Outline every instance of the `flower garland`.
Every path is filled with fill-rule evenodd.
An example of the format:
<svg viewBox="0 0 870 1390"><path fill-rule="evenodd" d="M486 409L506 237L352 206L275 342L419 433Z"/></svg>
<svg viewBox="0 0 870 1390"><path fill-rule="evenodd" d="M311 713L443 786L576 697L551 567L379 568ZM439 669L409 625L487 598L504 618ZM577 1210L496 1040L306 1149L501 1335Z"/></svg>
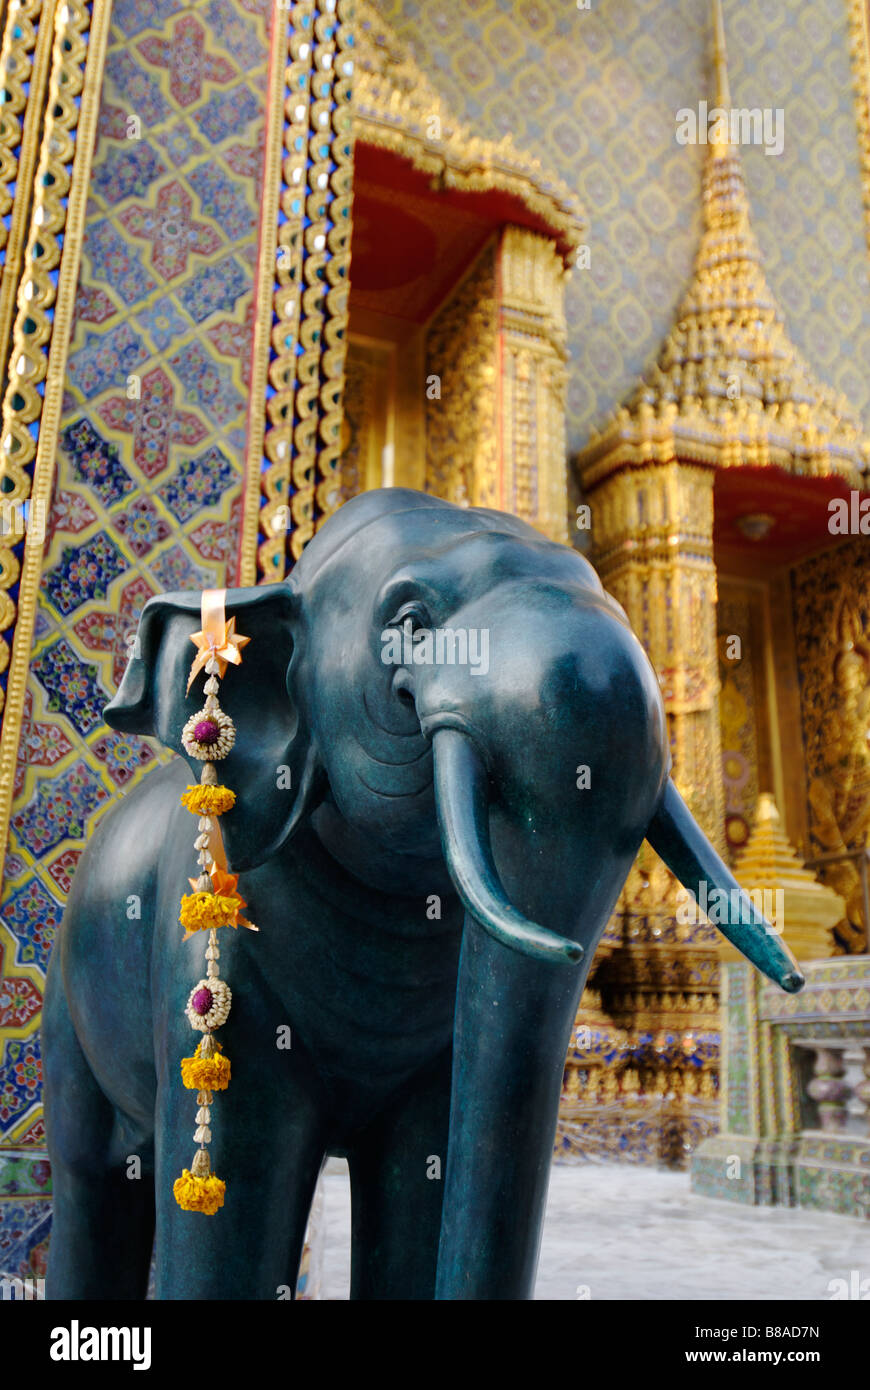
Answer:
<svg viewBox="0 0 870 1390"><path fill-rule="evenodd" d="M180 801L198 820L194 847L198 853L199 875L189 880L193 892L182 896L178 921L185 929L184 941L203 931L208 931L205 978L200 979L189 993L184 1012L192 1029L203 1034L193 1056L181 1059L182 1085L197 1092L194 1140L199 1146L190 1165L174 1183L174 1197L182 1209L213 1215L223 1204L227 1184L212 1173L209 1152L213 1092L227 1090L232 1069L213 1033L228 1020L232 1001L231 991L219 972L218 930L224 926L256 928L239 914L246 903L237 890L237 876L227 872L217 860L225 861L218 818L235 806L235 792L219 784L215 764L226 757L235 744L235 725L218 703L219 679L225 675L227 664L241 663L241 650L251 639L235 633L235 619L225 620L225 591L205 590L201 602L202 629L191 637L198 650L187 682L187 692L200 671L206 672L204 708L185 722L181 738L185 752L203 763L200 785L188 786Z"/></svg>

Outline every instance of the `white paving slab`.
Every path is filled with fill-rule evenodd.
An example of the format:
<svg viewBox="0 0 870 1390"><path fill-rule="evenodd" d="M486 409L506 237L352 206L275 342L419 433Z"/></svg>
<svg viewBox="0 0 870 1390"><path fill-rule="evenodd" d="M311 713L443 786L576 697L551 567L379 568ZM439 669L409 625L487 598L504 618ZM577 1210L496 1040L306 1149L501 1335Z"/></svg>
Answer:
<svg viewBox="0 0 870 1390"><path fill-rule="evenodd" d="M594 1300L692 1300L769 1299L831 1300L831 1280L870 1279L870 1223L809 1211L742 1207L699 1197L690 1192L688 1174L619 1165L557 1165L553 1167L536 1292L537 1300L574 1300L587 1295ZM333 1160L325 1177L326 1237L323 1270L323 1296L328 1299L349 1298L350 1196L346 1165Z"/></svg>

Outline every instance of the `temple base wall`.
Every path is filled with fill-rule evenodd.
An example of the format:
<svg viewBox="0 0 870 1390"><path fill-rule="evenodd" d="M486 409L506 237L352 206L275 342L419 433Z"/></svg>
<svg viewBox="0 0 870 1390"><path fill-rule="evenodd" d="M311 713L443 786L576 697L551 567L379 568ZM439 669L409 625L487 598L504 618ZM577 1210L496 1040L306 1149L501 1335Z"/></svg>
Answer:
<svg viewBox="0 0 870 1390"><path fill-rule="evenodd" d="M756 976L748 965L730 964L723 967L722 1125L719 1134L706 1138L691 1158L691 1187L697 1194L748 1205L800 1207L870 1220L870 955L806 962L807 985L800 995L786 995Z"/></svg>

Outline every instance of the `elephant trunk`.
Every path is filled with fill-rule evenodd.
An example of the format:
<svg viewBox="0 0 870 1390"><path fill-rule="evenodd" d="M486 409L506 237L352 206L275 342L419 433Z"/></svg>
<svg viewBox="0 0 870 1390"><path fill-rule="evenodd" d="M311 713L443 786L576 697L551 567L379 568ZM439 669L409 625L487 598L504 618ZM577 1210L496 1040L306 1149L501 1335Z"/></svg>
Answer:
<svg viewBox="0 0 870 1390"><path fill-rule="evenodd" d="M437 728L432 736L438 818L448 871L467 910L457 984L449 1137L436 1288L436 1300L531 1298L566 1051L589 960L589 950L530 919L546 906L554 869L549 857L538 858L538 837L532 833L526 857L516 844L491 847L490 824L493 796L484 756L474 738L454 726ZM525 916L510 899L525 878L536 906ZM549 912L554 923L569 919L555 902ZM521 858L526 872L514 873ZM513 886L503 887L502 873ZM597 923L588 928L594 940Z"/></svg>
<svg viewBox="0 0 870 1390"><path fill-rule="evenodd" d="M488 779L482 758L471 739L458 729L445 727L433 734L436 803L442 843L450 876L467 911L496 940L534 958L576 964L584 958L582 946L527 919L511 904L499 879L490 848L488 820L489 812Z"/></svg>

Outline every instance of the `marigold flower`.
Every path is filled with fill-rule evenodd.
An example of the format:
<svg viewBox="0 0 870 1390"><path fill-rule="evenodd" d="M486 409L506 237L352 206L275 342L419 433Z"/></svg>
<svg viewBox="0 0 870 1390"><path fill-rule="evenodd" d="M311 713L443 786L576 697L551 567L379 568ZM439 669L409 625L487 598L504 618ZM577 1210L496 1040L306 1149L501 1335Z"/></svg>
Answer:
<svg viewBox="0 0 870 1390"><path fill-rule="evenodd" d="M201 1057L202 1042L197 1046L194 1056L181 1059L181 1073L183 1085L188 1089L199 1091L226 1090L231 1078L231 1065L229 1059L217 1052L213 1056L206 1058ZM215 1048L219 1048L219 1044L214 1043Z"/></svg>
<svg viewBox="0 0 870 1390"><path fill-rule="evenodd" d="M238 894L231 895L207 892L196 892L182 896L180 907L179 920L188 934L201 930L231 926L235 928L239 925L238 916L240 909L245 903Z"/></svg>
<svg viewBox="0 0 870 1390"><path fill-rule="evenodd" d="M205 1214L215 1214L223 1204L226 1187L225 1182L212 1175L205 1177L195 1177L186 1167L180 1178L176 1179L173 1188L175 1200L182 1209L190 1211L199 1211Z"/></svg>
<svg viewBox="0 0 870 1390"><path fill-rule="evenodd" d="M219 816L232 808L236 800L236 795L232 790L221 785L190 785L181 797L182 804L194 815L202 817L207 816Z"/></svg>

